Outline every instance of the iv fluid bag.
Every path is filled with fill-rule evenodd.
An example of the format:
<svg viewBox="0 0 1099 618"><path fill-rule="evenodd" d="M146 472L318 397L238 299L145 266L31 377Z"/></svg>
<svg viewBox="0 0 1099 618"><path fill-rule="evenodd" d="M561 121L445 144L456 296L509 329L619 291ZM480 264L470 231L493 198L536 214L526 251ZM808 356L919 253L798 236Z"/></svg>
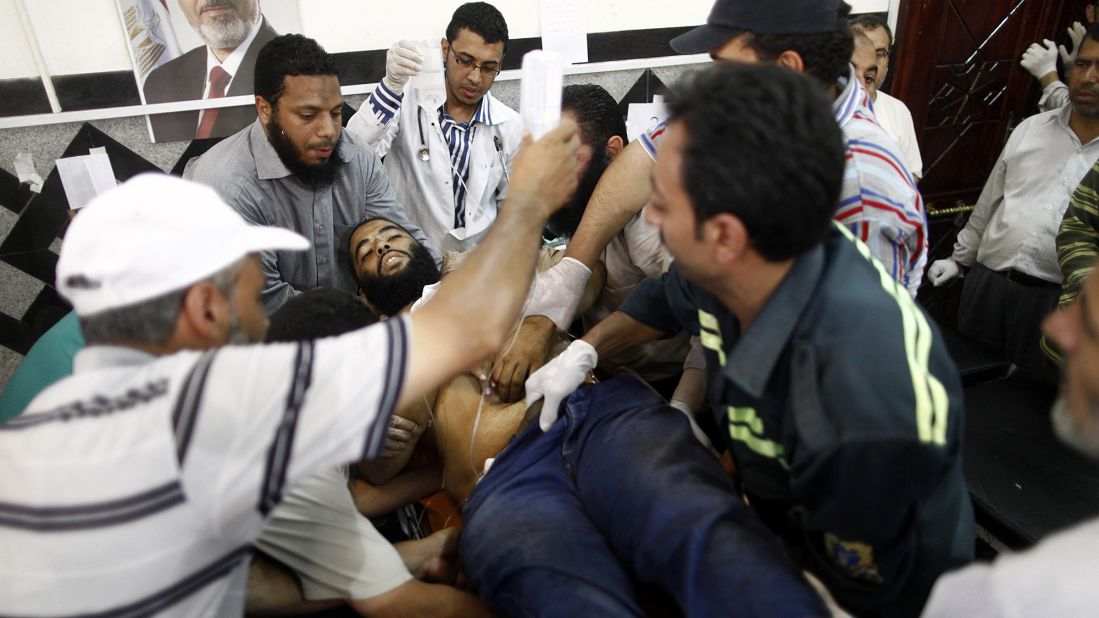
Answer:
<svg viewBox="0 0 1099 618"><path fill-rule="evenodd" d="M446 97L442 51L440 41L435 41L419 41L415 43L424 60L422 72L418 75L412 77L410 83L420 107L434 114L445 103Z"/></svg>
<svg viewBox="0 0 1099 618"><path fill-rule="evenodd" d="M540 50L534 50L523 55L521 80L520 111L525 127L536 141L558 125L560 120L563 77L563 62L559 53Z"/></svg>

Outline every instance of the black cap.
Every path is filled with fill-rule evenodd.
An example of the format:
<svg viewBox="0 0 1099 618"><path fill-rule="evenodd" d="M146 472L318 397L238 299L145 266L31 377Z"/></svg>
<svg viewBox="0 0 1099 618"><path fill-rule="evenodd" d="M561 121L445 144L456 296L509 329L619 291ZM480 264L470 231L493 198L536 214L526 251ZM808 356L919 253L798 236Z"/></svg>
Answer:
<svg viewBox="0 0 1099 618"><path fill-rule="evenodd" d="M695 28L671 40L670 45L677 53L690 54L707 52L744 32L759 34L808 34L828 32L846 27L847 19L837 17L838 8L841 0L716 0L706 24Z"/></svg>

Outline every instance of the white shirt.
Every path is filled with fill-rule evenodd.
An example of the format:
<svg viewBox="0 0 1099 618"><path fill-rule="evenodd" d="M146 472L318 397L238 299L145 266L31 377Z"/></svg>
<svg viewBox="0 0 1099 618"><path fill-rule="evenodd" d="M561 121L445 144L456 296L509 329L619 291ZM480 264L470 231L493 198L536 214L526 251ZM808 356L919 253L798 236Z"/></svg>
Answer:
<svg viewBox="0 0 1099 618"><path fill-rule="evenodd" d="M1043 616L1066 618L1095 616L1099 607L1099 519L1094 519L1049 537L1030 550L1017 554L1002 555L992 564L976 564L942 576L936 584L922 615L926 617L1019 617Z"/></svg>
<svg viewBox="0 0 1099 618"><path fill-rule="evenodd" d="M171 614L193 616L217 615L230 588L230 572L240 573L271 509L279 502L287 485L317 470L379 453L402 384L407 356L407 319L396 319L339 337L310 343L228 347L205 353L187 352L156 358L130 348L92 346L77 353L73 375L36 396L23 416L0 426L0 466L7 480L0 484L0 594L4 613L47 616L128 610L127 615Z"/></svg>
<svg viewBox="0 0 1099 618"><path fill-rule="evenodd" d="M878 122L883 129L898 142L904 162L912 175L921 179L923 175L923 164L914 128L911 112L903 102L887 93L878 90L877 97L873 102L873 111Z"/></svg>
<svg viewBox="0 0 1099 618"><path fill-rule="evenodd" d="M638 213L609 243L603 255L603 261L606 268L606 282L598 298L583 316L584 325L587 330L615 311L638 284L647 278L657 278L667 271L673 259L660 240L659 230L645 221L642 213ZM609 360L616 365L629 367L648 380L664 379L680 373L690 345L688 333L683 332L675 336L650 342L623 352Z"/></svg>
<svg viewBox="0 0 1099 618"><path fill-rule="evenodd" d="M384 162L397 197L406 207L409 218L418 225L440 253L470 250L479 243L494 220L507 191L508 178L504 168L510 168L522 138L523 128L520 116L487 92L484 98L485 115L491 118L489 125L478 124L470 146L465 201L465 227L454 228L454 199L452 164L447 143L439 125L437 108L431 110L420 107L413 88L398 97L380 85L350 120L346 129L362 136ZM420 160L419 151L424 145L428 148L430 158L427 162Z"/></svg>
<svg viewBox="0 0 1099 618"><path fill-rule="evenodd" d="M1060 109L1031 116L1014 129L992 171L965 228L958 235L952 257L957 263L972 267L976 261L995 272L1011 269L1054 283L1060 283L1062 278L1056 254L1056 235L1074 190L1099 156L1099 138L1083 145L1068 125L1071 105Z"/></svg>

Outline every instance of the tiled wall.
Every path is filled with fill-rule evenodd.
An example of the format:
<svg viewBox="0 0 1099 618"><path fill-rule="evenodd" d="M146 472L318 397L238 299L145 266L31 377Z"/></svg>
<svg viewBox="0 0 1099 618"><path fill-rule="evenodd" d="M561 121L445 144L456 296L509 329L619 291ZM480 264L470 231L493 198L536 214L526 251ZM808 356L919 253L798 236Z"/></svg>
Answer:
<svg viewBox="0 0 1099 618"><path fill-rule="evenodd" d="M105 147L118 180L123 181L139 173L150 171L180 172L184 163L212 145L211 141L149 144L143 118L126 118L79 125L54 125L0 131L0 387L6 384L11 374L38 337L70 310L54 289L54 273L62 238L69 219L67 202L59 177L53 170L55 158L88 154L90 148ZM628 71L584 75L566 78L566 83L598 83L625 105L631 102L647 102L685 70L680 66L650 71ZM20 151L33 154L37 170L46 180L39 195L30 192L26 184L20 185L14 173L13 159ZM502 82L493 89L493 94L512 107L518 109L518 82ZM348 99L356 107L363 97Z"/></svg>

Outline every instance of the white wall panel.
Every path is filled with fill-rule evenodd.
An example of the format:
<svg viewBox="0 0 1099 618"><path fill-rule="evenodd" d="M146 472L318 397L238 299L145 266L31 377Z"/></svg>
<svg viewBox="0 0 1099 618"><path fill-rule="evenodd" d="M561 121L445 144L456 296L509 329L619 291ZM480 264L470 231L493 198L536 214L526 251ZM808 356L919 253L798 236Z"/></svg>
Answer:
<svg viewBox="0 0 1099 618"><path fill-rule="evenodd" d="M0 78L26 78L39 77L35 66L33 53L24 35L14 0L0 0Z"/></svg>

